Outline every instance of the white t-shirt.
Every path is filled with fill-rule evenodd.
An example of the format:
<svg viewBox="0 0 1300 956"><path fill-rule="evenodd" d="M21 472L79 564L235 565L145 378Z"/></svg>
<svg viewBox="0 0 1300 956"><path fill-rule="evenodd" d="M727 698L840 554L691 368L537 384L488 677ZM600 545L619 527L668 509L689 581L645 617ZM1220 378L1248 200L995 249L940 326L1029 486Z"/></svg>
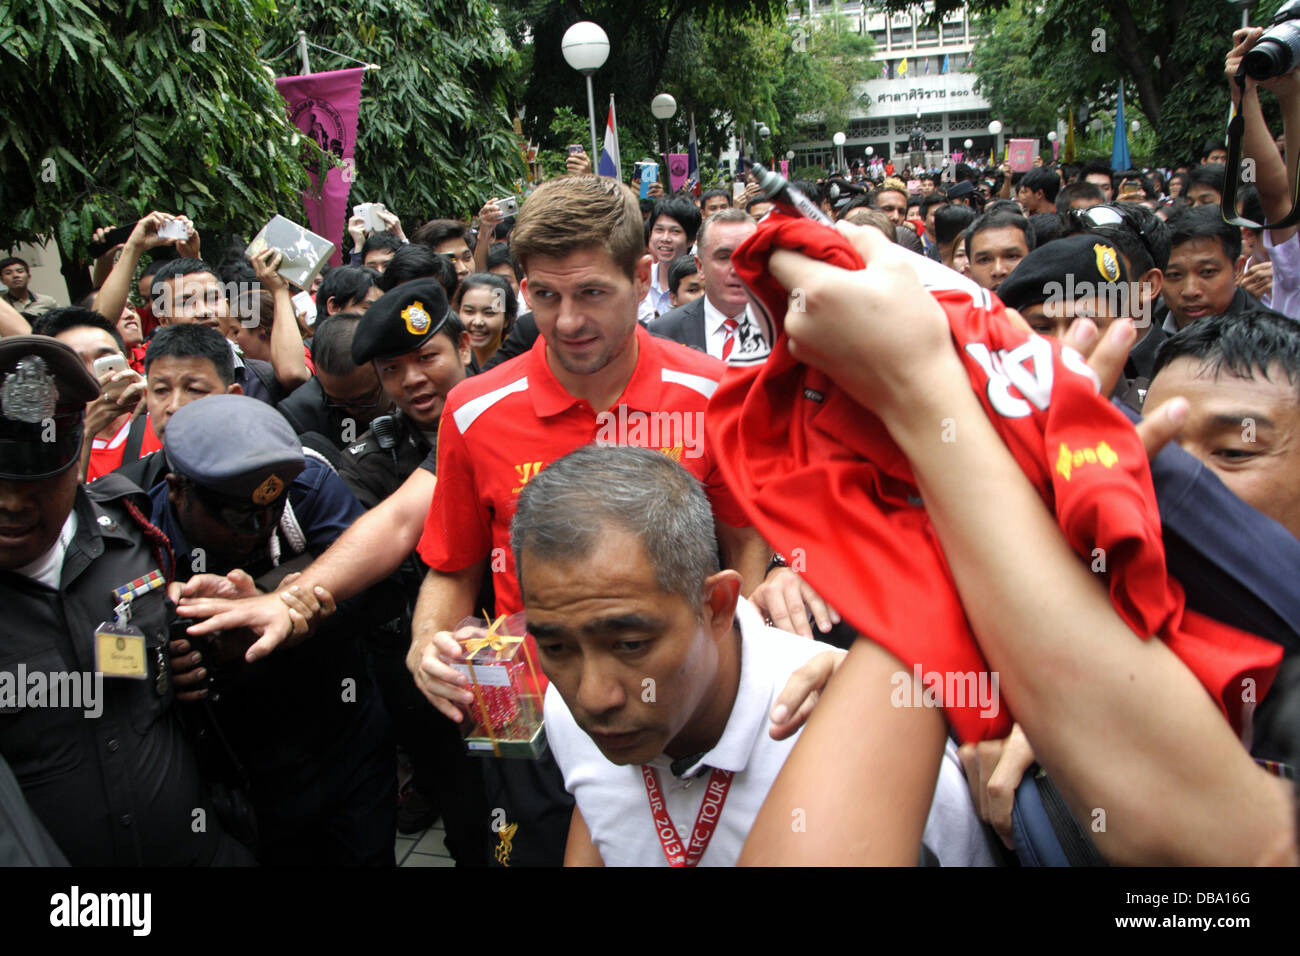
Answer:
<svg viewBox="0 0 1300 956"><path fill-rule="evenodd" d="M640 302L638 306L638 320L643 324L671 310L671 290L665 285L661 286L659 282L660 263L656 260L652 265L650 287L645 297ZM664 265L665 283L667 278L668 265Z"/></svg>
<svg viewBox="0 0 1300 956"><path fill-rule="evenodd" d="M742 598L736 607L741 636L741 668L736 701L719 743L680 779L671 774L671 759L662 754L652 762L666 806L684 847L688 842L714 767L735 773L716 829L699 863L703 866L735 866L754 821L798 735L779 742L769 736L769 714L791 673L817 654L832 647L764 625L758 611ZM547 689L545 701L546 732L550 748L606 866L668 866L655 829L641 769L638 765L619 766L609 762L575 721L554 685ZM923 840L945 866L994 865L987 837L975 811L954 745L948 743Z"/></svg>
<svg viewBox="0 0 1300 956"><path fill-rule="evenodd" d="M45 553L23 567L15 569L18 574L40 583L53 590L58 590L60 586L62 565L69 547L79 527L78 515L74 507L69 513L57 539Z"/></svg>
<svg viewBox="0 0 1300 956"><path fill-rule="evenodd" d="M1273 279L1269 304L1271 308L1294 319L1300 319L1300 231L1278 246L1273 244L1270 230L1263 230L1263 243L1273 264Z"/></svg>

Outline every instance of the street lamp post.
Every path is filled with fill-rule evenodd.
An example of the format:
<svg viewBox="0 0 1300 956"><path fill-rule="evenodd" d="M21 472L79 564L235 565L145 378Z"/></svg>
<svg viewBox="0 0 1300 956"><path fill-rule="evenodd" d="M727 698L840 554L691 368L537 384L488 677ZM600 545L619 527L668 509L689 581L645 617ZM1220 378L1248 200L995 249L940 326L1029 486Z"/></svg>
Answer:
<svg viewBox="0 0 1300 956"><path fill-rule="evenodd" d="M987 127L989 133L995 138L994 155L1000 154L1002 145L1001 138L1003 127L1000 121L996 120L992 120ZM992 161L993 156L989 157Z"/></svg>
<svg viewBox="0 0 1300 956"><path fill-rule="evenodd" d="M581 21L572 25L564 34L561 45L564 58L570 67L585 75L589 112L589 118L592 149L591 160L594 168L598 166L599 152L597 145L597 130L592 76L605 64L610 50L608 36L600 26L590 21Z"/></svg>
<svg viewBox="0 0 1300 956"><path fill-rule="evenodd" d="M651 104L651 112L660 122L662 165L664 180L665 184L672 184L668 173L669 165L667 123L675 114L677 106L675 99L669 94L661 93L654 97Z"/></svg>
<svg viewBox="0 0 1300 956"><path fill-rule="evenodd" d="M836 164L841 173L846 172L843 148L847 138L845 133L841 131L837 131L833 136L833 142L836 148Z"/></svg>

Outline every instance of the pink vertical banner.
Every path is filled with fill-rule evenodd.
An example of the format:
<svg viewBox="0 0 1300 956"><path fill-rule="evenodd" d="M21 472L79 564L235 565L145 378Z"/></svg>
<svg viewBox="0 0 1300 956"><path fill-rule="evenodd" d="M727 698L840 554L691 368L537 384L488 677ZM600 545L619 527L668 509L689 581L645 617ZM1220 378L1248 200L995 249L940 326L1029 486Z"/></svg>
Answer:
<svg viewBox="0 0 1300 956"><path fill-rule="evenodd" d="M290 121L298 130L344 165L328 167L321 189L319 161L313 156L306 163L312 186L303 195L308 228L335 243L336 248L330 263L335 266L342 264L343 237L348 216L348 194L355 175L355 151L362 79L365 67L351 69L277 78L276 85L287 104Z"/></svg>
<svg viewBox="0 0 1300 956"><path fill-rule="evenodd" d="M954 165L962 162L964 154L963 151L954 151L952 154L952 158Z"/></svg>
<svg viewBox="0 0 1300 956"><path fill-rule="evenodd" d="M779 161L781 176L788 178L789 176L789 161L784 159Z"/></svg>
<svg viewBox="0 0 1300 956"><path fill-rule="evenodd" d="M685 153L668 153L668 159L669 167L668 171L670 191L675 193L684 185L689 177L689 155Z"/></svg>

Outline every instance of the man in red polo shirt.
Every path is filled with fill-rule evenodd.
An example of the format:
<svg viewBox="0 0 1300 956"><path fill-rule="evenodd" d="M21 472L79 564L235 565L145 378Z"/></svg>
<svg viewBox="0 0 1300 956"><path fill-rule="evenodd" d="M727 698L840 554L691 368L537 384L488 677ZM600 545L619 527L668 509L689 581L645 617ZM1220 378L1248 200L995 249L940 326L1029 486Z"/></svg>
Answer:
<svg viewBox="0 0 1300 956"><path fill-rule="evenodd" d="M544 184L529 199L512 234L512 250L527 273L521 285L542 333L530 352L463 383L450 393L439 430L437 484L418 552L431 569L424 582L414 618L409 664L423 693L446 715L456 720L471 697L463 677L447 663L459 657L459 646L449 633L462 618L475 612L473 601L485 571L492 569L497 615L523 609L508 539L517 495L530 478L554 460L592 441L658 448L683 464L705 487L713 505L724 561L741 572L749 591L761 580L769 552L727 489L701 437L705 407L724 368L720 362L694 350L650 336L636 321L636 306L648 288L651 259L645 252L639 207L631 192L604 178L573 175Z"/></svg>
<svg viewBox="0 0 1300 956"><path fill-rule="evenodd" d="M438 433L435 482L430 461L384 502L356 522L296 583L304 598L323 588L340 602L392 572L415 543L430 568L417 603L408 663L423 694L444 714L457 721L470 694L451 664L461 653L450 632L462 618L479 612L474 602L484 575L491 569L498 614L523 609L508 541L517 493L544 465L592 441L654 447L678 460L704 484L713 505L724 564L742 573L745 594L761 581L770 552L725 487L703 442L703 411L724 369L721 362L685 347L649 336L636 322L637 304L648 290L650 271L638 201L624 186L595 176L570 176L545 184L528 198L512 235L512 249L526 272L521 288L533 309L541 335L533 350L453 388L448 397ZM545 862L557 837L553 862L560 862L570 809L549 798L565 796L553 761L490 761L504 783L500 800L510 822L523 821L515 838L516 858L524 856L529 840L556 818L563 826L527 859ZM265 656L292 633L308 629L277 595L238 600L204 599L181 601L182 616L208 618L195 633L249 625L262 637L249 656ZM538 799L530 806L521 806L531 786Z"/></svg>

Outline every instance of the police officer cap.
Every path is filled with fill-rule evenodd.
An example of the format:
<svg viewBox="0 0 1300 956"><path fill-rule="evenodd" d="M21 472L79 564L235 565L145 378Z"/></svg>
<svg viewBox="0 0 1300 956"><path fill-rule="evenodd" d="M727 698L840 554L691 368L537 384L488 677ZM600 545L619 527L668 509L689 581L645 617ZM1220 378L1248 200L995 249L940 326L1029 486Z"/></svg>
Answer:
<svg viewBox="0 0 1300 956"><path fill-rule="evenodd" d="M964 180L947 188L945 195L950 200L967 197L976 191L974 185L968 181Z"/></svg>
<svg viewBox="0 0 1300 956"><path fill-rule="evenodd" d="M359 367L375 359L390 358L418 350L441 329L450 313L445 291L437 279L425 278L403 283L389 291L371 305L357 325L352 342L352 359Z"/></svg>
<svg viewBox="0 0 1300 956"><path fill-rule="evenodd" d="M189 478L195 483L230 499L266 506L276 501L306 466L300 440L286 419L268 404L246 396L223 394L204 398L183 406L168 421L164 441L164 450L172 472Z"/></svg>
<svg viewBox="0 0 1300 956"><path fill-rule="evenodd" d="M1098 294L1125 281L1127 277L1123 261L1116 247L1103 238L1094 234L1080 234L1048 242L1029 253L997 288L996 293L1007 307L1021 309L1053 300L1078 299Z"/></svg>
<svg viewBox="0 0 1300 956"><path fill-rule="evenodd" d="M86 403L98 397L100 388L75 351L63 343L49 336L21 335L0 339L0 478L12 480L38 480L61 474L79 460Z"/></svg>

